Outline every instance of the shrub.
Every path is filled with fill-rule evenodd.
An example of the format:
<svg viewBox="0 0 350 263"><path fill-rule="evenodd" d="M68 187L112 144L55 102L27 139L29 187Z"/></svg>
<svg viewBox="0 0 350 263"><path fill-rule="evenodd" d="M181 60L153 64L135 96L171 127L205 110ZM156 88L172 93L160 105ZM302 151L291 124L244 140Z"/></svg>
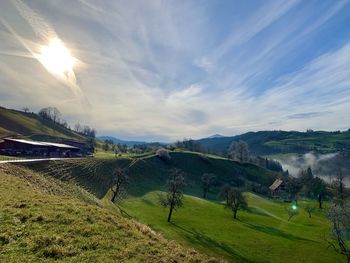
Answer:
<svg viewBox="0 0 350 263"><path fill-rule="evenodd" d="M165 148L161 148L156 151L156 155L161 159L165 161L169 161L171 158L171 157L168 150L164 149Z"/></svg>

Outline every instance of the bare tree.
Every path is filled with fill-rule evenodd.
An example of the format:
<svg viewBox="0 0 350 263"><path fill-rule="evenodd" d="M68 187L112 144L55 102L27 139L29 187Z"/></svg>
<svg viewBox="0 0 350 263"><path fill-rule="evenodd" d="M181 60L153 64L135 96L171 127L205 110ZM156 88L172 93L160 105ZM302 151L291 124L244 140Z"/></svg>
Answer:
<svg viewBox="0 0 350 263"><path fill-rule="evenodd" d="M296 206L293 205L292 207L285 208L286 212L287 210L288 217L288 221L289 221L295 216L299 214L299 211L298 211Z"/></svg>
<svg viewBox="0 0 350 263"><path fill-rule="evenodd" d="M216 180L216 176L214 174L208 173L204 173L201 179L202 183L203 193L203 198L206 198L207 194L210 190L211 188L214 184Z"/></svg>
<svg viewBox="0 0 350 263"><path fill-rule="evenodd" d="M54 123L59 123L61 118L61 114L59 110L55 107L51 107L51 109L52 119Z"/></svg>
<svg viewBox="0 0 350 263"><path fill-rule="evenodd" d="M27 107L23 107L22 110L23 112L28 113L29 112L29 108Z"/></svg>
<svg viewBox="0 0 350 263"><path fill-rule="evenodd" d="M335 187L337 194L337 202L342 203L344 202L345 196L345 191L344 176L341 170L339 170L336 177L335 181L333 183Z"/></svg>
<svg viewBox="0 0 350 263"><path fill-rule="evenodd" d="M333 247L338 252L346 256L347 262L350 263L350 246L348 241L350 233L350 204L348 200L341 205L337 203L333 203L329 211L328 217L332 224L332 234L333 242L329 242Z"/></svg>
<svg viewBox="0 0 350 263"><path fill-rule="evenodd" d="M159 148L156 152L156 155L161 159L165 161L169 161L171 158L171 157L168 150L163 148Z"/></svg>
<svg viewBox="0 0 350 263"><path fill-rule="evenodd" d="M319 208L322 209L323 200L325 199L328 194L327 192L327 188L325 183L321 178L317 177L316 177L312 180L311 187L311 191L314 197L318 197L317 198L319 204Z"/></svg>
<svg viewBox="0 0 350 263"><path fill-rule="evenodd" d="M230 208L232 210L234 219L237 219L237 214L238 210L244 209L248 206L245 198L243 195L241 190L237 188L231 188L228 194L228 203L226 206L226 208Z"/></svg>
<svg viewBox="0 0 350 263"><path fill-rule="evenodd" d="M247 143L243 141L239 141L238 143L236 142L232 142L230 146L228 151L228 155L231 159L236 160L240 162L245 162L249 161L249 152L248 145Z"/></svg>
<svg viewBox="0 0 350 263"><path fill-rule="evenodd" d="M112 195L111 201L114 203L117 198L120 198L125 191L129 181L129 179L124 170L120 168L119 168L115 171L114 175L113 182L111 187Z"/></svg>
<svg viewBox="0 0 350 263"><path fill-rule="evenodd" d="M42 118L51 120L55 123L59 123L60 122L61 114L59 110L55 107L46 107L41 109L38 114L42 117Z"/></svg>
<svg viewBox="0 0 350 263"><path fill-rule="evenodd" d="M308 214L310 219L312 217L312 213L316 210L316 208L311 206L305 206L304 209Z"/></svg>
<svg viewBox="0 0 350 263"><path fill-rule="evenodd" d="M74 126L74 131L78 132L76 133L81 133L82 129L81 125L79 124L81 123L76 123Z"/></svg>
<svg viewBox="0 0 350 263"><path fill-rule="evenodd" d="M224 198L226 202L226 206L230 205L229 204L229 194L232 188L229 184L225 184L221 189L219 195L219 197Z"/></svg>
<svg viewBox="0 0 350 263"><path fill-rule="evenodd" d="M169 212L167 222L170 222L172 216L173 210L178 208L182 206L182 201L183 195L182 191L186 184L185 185L184 173L178 169L175 168L171 170L170 175L167 181L167 185L168 191L166 195L165 196L161 195L160 198L160 202L163 207L169 207Z"/></svg>

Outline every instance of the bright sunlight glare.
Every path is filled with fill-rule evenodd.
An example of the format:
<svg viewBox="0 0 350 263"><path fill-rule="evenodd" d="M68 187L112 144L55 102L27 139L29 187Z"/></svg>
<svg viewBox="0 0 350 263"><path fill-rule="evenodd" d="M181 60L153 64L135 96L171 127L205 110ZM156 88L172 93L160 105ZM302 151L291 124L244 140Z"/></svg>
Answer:
<svg viewBox="0 0 350 263"><path fill-rule="evenodd" d="M47 46L42 46L40 55L39 55L41 63L51 72L58 75L63 76L68 74L73 71L73 65L75 64L76 60L71 54L62 41L57 38L53 38Z"/></svg>

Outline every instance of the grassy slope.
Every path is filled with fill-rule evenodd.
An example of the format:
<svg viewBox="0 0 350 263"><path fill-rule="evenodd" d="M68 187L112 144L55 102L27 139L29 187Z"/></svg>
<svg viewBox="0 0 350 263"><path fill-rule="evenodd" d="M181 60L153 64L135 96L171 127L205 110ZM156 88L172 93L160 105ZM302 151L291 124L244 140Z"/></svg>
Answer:
<svg viewBox="0 0 350 263"><path fill-rule="evenodd" d="M172 241L169 242L146 226L124 217L114 207L102 203L91 195L77 187L43 176L23 167L17 167L10 165L1 165L0 171L0 262L49 262L60 259L64 262L176 262L199 262L204 262L206 258L193 250L183 247Z"/></svg>
<svg viewBox="0 0 350 263"><path fill-rule="evenodd" d="M44 120L39 117L35 114L28 113L24 113L19 111L7 109L0 107L0 138L5 137L11 135L18 135L18 134L34 139L48 139L54 137L66 138L70 139L79 140L83 140L83 137L63 127Z"/></svg>
<svg viewBox="0 0 350 263"><path fill-rule="evenodd" d="M300 207L300 214L288 222L286 213L284 209L284 204L270 201L252 194L247 194L249 206L249 211L240 211L238 215L239 220L232 220L232 214L229 210L225 210L222 204L208 201L192 196L185 196L183 208L174 212L172 224L165 223L168 211L160 207L158 199L159 192L150 192L142 196L131 197L120 204L126 213L147 224L153 229L161 233L168 238L177 240L213 256L222 257L230 261L249 262L345 262L344 258L336 253L333 249L328 247L328 243L324 239L330 232L329 224L325 217L323 212L317 211L311 220ZM302 208L306 203L301 203Z"/></svg>
<svg viewBox="0 0 350 263"><path fill-rule="evenodd" d="M142 195L149 191L162 190L169 175L170 169L175 168L179 168L185 172L188 185L187 194L200 195L201 191L200 187L202 173L209 172L216 174L220 183L231 182L236 182L238 173L250 180L256 181L268 186L272 183L275 178L276 174L251 164L242 164L224 159L209 158L195 153L187 153L175 152L170 154L172 158L170 162L165 162L153 155L151 155L141 158L110 158L106 159L100 158L95 158L59 161L55 162L35 164L30 165L31 168L50 175L62 180L75 182L100 198L104 197L109 190L112 180L114 170L119 167L128 167L127 172L131 178L130 191L133 195ZM209 198L216 198L216 195L210 195Z"/></svg>
<svg viewBox="0 0 350 263"><path fill-rule="evenodd" d="M311 151L316 151L321 153L334 152L340 147L349 147L350 143L350 133L346 131L338 133L328 132L323 131L310 133L304 132L297 132L293 131L289 132L285 131L261 131L259 132L251 132L237 136L217 138L205 139L198 140L199 143L206 148L219 152L226 153L229 146L232 142L242 140L248 143L251 151L255 154L262 155L280 153L303 153Z"/></svg>
<svg viewBox="0 0 350 263"><path fill-rule="evenodd" d="M342 258L331 249L327 249L328 243L323 239L329 232L329 225L323 214L318 211L311 221L302 210L298 217L292 219L290 223L286 221L287 214L284 210L284 204L272 202L251 194L248 195L250 211L238 213L240 221L233 221L230 211L224 209L222 204L216 202L218 188L212 190L216 191L208 196L212 201L203 200L194 196L201 196L200 177L203 172L215 172L221 181L234 181L235 175L243 173L247 177L265 183L273 180L274 174L253 165L238 163L223 159L209 158L193 153L171 153L172 159L170 163L165 162L154 156L150 156L139 159L131 158L110 159L96 158L77 160L67 160L63 162L54 162L43 164L29 165L32 169L65 181L77 183L100 197L106 196L103 202L108 202L109 196L108 190L114 168L132 164L128 171L131 178L130 197L120 205L124 212L147 224L170 239L174 239L185 245L189 245L212 256L223 257L227 260L241 262L280 262L282 257L285 262L341 262ZM174 213L173 224L166 224L167 210L162 209L158 202L158 195L163 188L169 171L172 167L180 168L187 173L187 187L184 208ZM90 213L80 214L79 218ZM84 223L77 220L78 225ZM62 209L62 214L68 212ZM70 202L67 207L73 206ZM23 196L22 201L27 197Z"/></svg>

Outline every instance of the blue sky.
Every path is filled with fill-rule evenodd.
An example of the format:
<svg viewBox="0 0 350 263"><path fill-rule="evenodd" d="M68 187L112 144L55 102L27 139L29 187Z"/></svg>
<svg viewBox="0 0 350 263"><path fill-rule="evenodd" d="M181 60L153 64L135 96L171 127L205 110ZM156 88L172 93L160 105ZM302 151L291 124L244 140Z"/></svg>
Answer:
<svg viewBox="0 0 350 263"><path fill-rule="evenodd" d="M26 1L15 0L0 2L0 105L13 108L26 106L35 111L46 106L57 106L71 124L79 121L96 127L100 135L111 135L126 139L170 141L186 137L199 138L215 134L232 135L250 131L271 129L298 130L314 129L331 130L350 128L350 2L337 0L301 1L235 1L231 0L181 1L142 0L136 1L94 1L90 0L62 1ZM52 35L60 39L78 61L74 66L74 80L61 80L47 70L38 60L35 55L40 45L46 45Z"/></svg>

